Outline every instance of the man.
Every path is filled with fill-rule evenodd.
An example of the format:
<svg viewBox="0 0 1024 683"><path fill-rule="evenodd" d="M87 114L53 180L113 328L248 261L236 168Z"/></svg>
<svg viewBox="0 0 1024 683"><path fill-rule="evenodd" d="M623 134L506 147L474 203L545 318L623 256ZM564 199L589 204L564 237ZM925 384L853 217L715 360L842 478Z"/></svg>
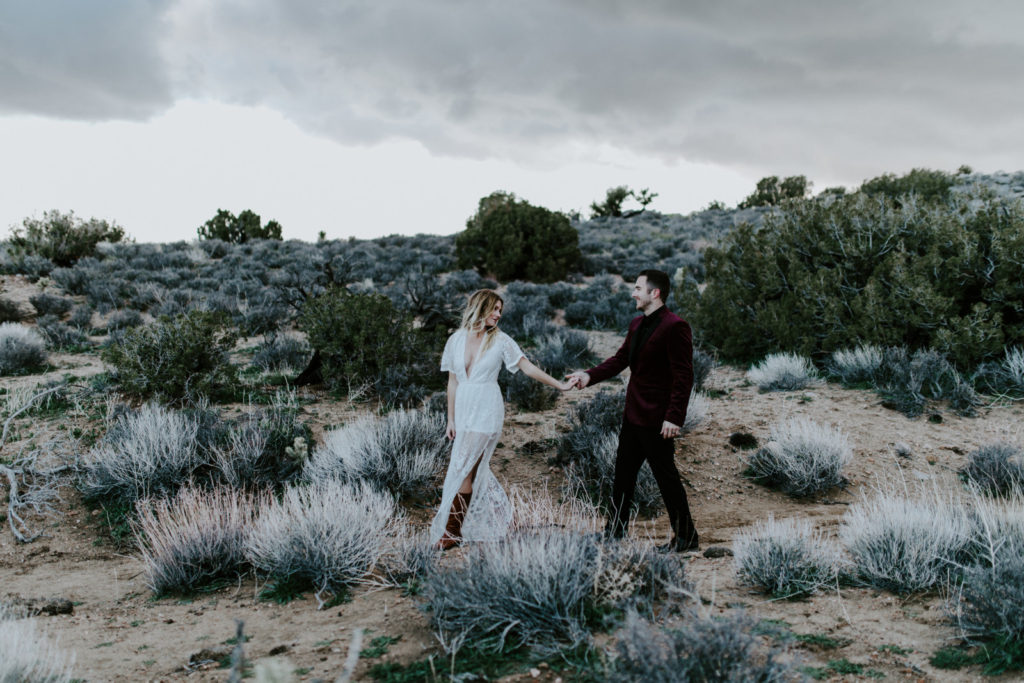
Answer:
<svg viewBox="0 0 1024 683"><path fill-rule="evenodd" d="M625 535L638 474L644 460L649 463L667 508L673 535L669 544L659 549L680 552L698 549L698 536L692 521L685 492L674 462L674 440L684 422L693 381L691 328L688 323L668 310L665 305L670 289L670 278L664 271L649 269L641 272L633 288L632 297L643 314L631 321L626 339L616 354L594 368L566 375L580 389L617 375L627 367L631 370L617 454L610 517L605 531L608 536L619 539Z"/></svg>

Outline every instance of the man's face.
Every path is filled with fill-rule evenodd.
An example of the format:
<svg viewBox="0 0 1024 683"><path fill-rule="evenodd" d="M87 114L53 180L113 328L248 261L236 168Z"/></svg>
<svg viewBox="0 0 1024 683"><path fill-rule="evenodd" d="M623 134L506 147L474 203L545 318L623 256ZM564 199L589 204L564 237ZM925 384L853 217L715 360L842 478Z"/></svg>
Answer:
<svg viewBox="0 0 1024 683"><path fill-rule="evenodd" d="M486 319L485 324L488 328L496 326L501 318L502 312L502 303L499 301L494 309Z"/></svg>
<svg viewBox="0 0 1024 683"><path fill-rule="evenodd" d="M646 276L639 276L635 282L631 296L636 302L636 308L639 310L644 310L655 300L654 291L648 289L647 280Z"/></svg>

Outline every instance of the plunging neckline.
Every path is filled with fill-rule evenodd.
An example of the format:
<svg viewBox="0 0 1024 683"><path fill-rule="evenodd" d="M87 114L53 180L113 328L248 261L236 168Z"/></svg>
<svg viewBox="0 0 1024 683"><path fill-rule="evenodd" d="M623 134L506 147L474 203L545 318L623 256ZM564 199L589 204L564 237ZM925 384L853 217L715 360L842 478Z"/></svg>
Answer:
<svg viewBox="0 0 1024 683"><path fill-rule="evenodd" d="M480 343L475 353L467 365L465 361L469 349L470 331L467 330L464 337L463 359L464 371L467 381L471 375L472 370L477 366L484 342L484 339L481 338Z"/></svg>

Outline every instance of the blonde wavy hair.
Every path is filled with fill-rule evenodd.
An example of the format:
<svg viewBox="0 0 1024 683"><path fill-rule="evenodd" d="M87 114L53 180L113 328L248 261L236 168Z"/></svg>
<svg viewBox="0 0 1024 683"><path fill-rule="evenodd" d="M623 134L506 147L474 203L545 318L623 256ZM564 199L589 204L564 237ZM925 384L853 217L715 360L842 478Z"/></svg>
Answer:
<svg viewBox="0 0 1024 683"><path fill-rule="evenodd" d="M503 308L504 300L496 291L488 289L482 289L476 291L470 296L462 317L461 328L471 332L485 331L481 352L485 350L492 344L498 333L497 326L487 329L486 320L500 304Z"/></svg>

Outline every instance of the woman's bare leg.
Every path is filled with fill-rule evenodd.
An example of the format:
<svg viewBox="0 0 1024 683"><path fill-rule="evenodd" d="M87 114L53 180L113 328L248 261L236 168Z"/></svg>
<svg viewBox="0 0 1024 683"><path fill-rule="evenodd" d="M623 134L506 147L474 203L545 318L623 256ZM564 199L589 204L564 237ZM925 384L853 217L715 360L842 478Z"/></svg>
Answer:
<svg viewBox="0 0 1024 683"><path fill-rule="evenodd" d="M473 489L472 486L476 476L478 468L484 454L481 454L473 468L460 487L458 493L467 494L472 493Z"/></svg>

